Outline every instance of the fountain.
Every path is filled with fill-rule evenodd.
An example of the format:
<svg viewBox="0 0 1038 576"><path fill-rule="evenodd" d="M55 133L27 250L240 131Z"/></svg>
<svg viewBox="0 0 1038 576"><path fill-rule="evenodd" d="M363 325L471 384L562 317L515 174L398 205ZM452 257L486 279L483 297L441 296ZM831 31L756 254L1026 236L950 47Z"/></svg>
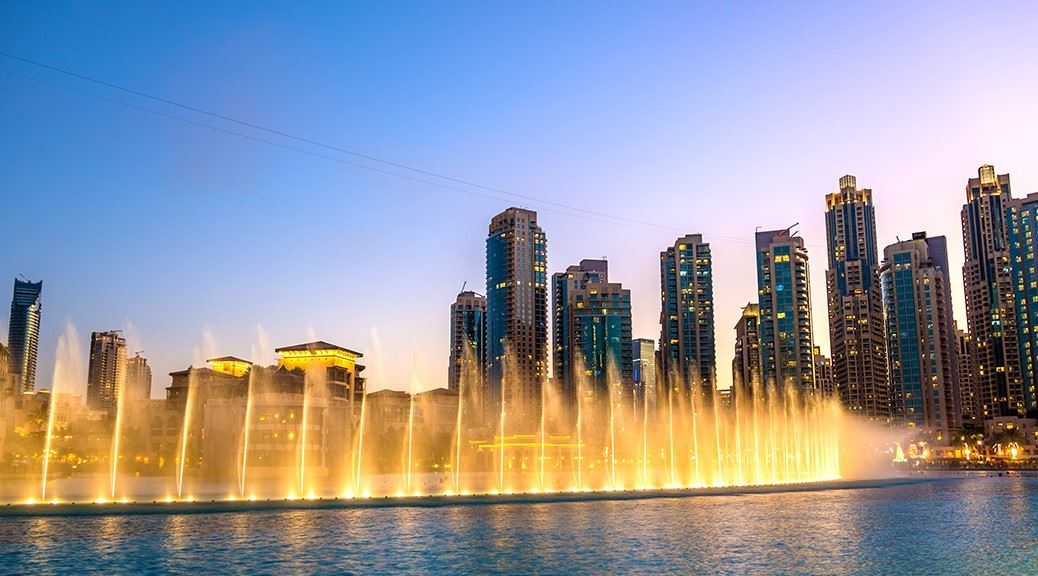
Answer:
<svg viewBox="0 0 1038 576"><path fill-rule="evenodd" d="M455 391L423 392L416 367L406 392L379 391L356 394L344 388L352 379L328 380L334 362L303 371L293 366L243 368L241 374L194 368L188 371L168 401L134 405L119 394L109 452L83 458L108 465L104 501L220 498L253 499L439 495L543 493L715 488L827 481L840 477L840 435L842 412L835 400L782 385L736 382L729 398L700 382L660 381L655 399L636 391L612 372L603 380L580 374L570 392L541 386L539 406L522 407L509 393L517 384L509 365L501 396L487 397L479 370L469 370ZM57 480L52 469L59 437L56 392L47 417L47 436L41 443L42 477L30 493L34 499L97 499L97 493L79 496L72 488L76 480ZM162 436L174 414L180 424L168 456L143 453ZM67 335L60 346L54 389L64 386L63 347L74 337ZM168 459L174 466L143 468L140 463ZM174 492L162 492L162 473L175 484ZM150 418L137 416L138 410L162 410ZM157 429L142 428L141 422L153 422Z"/></svg>

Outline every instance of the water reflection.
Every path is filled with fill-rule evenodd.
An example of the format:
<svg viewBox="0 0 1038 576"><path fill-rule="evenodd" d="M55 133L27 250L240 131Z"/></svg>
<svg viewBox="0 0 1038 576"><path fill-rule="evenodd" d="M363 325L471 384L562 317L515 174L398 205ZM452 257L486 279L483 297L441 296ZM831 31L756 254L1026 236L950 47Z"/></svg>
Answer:
<svg viewBox="0 0 1038 576"><path fill-rule="evenodd" d="M615 501L351 510L294 510L244 513L0 519L0 570L27 573L77 571L86 566L102 566L115 573L151 572L206 573L418 572L469 573L700 573L745 574L784 573L1034 573L1038 563L1035 547L1038 522L1038 478L971 477L930 480L881 488L632 501Z"/></svg>

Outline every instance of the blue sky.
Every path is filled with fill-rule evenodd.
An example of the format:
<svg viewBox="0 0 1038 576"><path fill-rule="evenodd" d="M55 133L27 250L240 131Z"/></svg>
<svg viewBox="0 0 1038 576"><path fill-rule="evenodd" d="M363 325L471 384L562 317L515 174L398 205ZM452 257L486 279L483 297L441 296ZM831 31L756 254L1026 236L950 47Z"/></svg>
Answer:
<svg viewBox="0 0 1038 576"><path fill-rule="evenodd" d="M295 135L524 195L654 223L644 228L568 215L542 202L463 193L371 171L133 109L124 103L354 161L350 156L285 140L0 56L0 197L3 207L0 277L8 284L18 272L45 281L39 384L49 387L58 335L69 321L77 328L84 351L90 330L125 328L154 365L156 395L169 382L166 374L214 353L273 359L272 348L316 337L368 352L373 389L439 386L446 382L447 308L464 281L482 290L485 230L491 216L512 203L538 209L549 239L549 270L557 271L586 257L609 257L612 277L633 289L635 336L658 338L658 253L683 231L703 233L715 248L718 354L722 386L727 384L734 326L741 305L755 298L753 228L783 228L797 222L811 250L816 342L827 348L824 293L824 197L847 172L875 191L880 247L917 230L949 235L957 313L962 320L960 210L965 182L984 162L1012 175L1015 196L1038 190L1037 9L1033 4L871 3L867 6L661 3L399 3L221 6L210 3L49 4L1 2L0 50ZM41 83L38 79L124 102L119 104Z"/></svg>

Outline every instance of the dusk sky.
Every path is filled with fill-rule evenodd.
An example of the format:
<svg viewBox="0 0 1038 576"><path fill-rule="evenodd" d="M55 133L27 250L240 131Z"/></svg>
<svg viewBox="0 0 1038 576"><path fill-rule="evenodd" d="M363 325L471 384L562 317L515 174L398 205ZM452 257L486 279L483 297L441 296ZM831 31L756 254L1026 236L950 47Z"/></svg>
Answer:
<svg viewBox="0 0 1038 576"><path fill-rule="evenodd" d="M848 172L874 191L880 248L917 230L949 237L956 318L964 325L960 213L966 181L985 162L1011 174L1014 197L1038 191L1038 5L1031 3L872 3L859 7L749 5L709 8L678 1L642 11L644 3L383 3L221 8L207 3L78 5L1 2L0 51L301 138L486 186L479 189L261 131L0 55L0 290L0 339L6 341L11 283L18 273L44 282L38 386L50 388L58 337L69 322L77 329L83 360L91 330L127 329L133 350L144 350L154 369L153 395L162 396L169 373L212 355L231 354L270 364L274 347L319 338L365 352L371 389L446 386L449 306L463 285L484 292L485 235L490 217L511 204L536 209L547 236L550 273L586 258L608 257L611 278L632 289L635 337L659 338L659 252L684 233L702 233L714 248L718 383L729 386L734 330L741 306L756 298L753 229L798 226L810 249L815 340L828 352L825 288L824 198Z"/></svg>

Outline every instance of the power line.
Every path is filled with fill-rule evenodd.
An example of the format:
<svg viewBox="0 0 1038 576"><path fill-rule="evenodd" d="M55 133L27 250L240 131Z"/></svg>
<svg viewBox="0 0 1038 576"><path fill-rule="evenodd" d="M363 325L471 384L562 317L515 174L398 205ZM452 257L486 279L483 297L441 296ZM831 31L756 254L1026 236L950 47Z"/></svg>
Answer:
<svg viewBox="0 0 1038 576"><path fill-rule="evenodd" d="M445 189L500 201L509 201L501 195L537 203L539 209L604 223L618 224L645 230L661 230L685 233L689 230L668 225L620 216L570 205L503 189L370 155L215 112L103 80L0 50L0 56L150 100L280 137L424 176L417 177L312 151L134 104L73 87L5 69L0 70L11 75L69 91L133 109L250 140L336 162L345 165ZM708 233L714 239L746 244L754 243L747 238ZM456 185L466 186L477 190L462 188ZM429 179L439 179L454 185Z"/></svg>
<svg viewBox="0 0 1038 576"><path fill-rule="evenodd" d="M328 160L345 165L436 187L508 203L508 199L477 191L449 185L443 183L404 174L343 159L275 141L205 123L130 103L98 94L1 68L1 72L17 77L104 101L161 117L226 134L296 152L317 158ZM617 222L583 214L569 212L557 208L538 206L537 209L609 224L620 225L642 230L656 230L650 225L642 225L624 222Z"/></svg>
<svg viewBox="0 0 1038 576"><path fill-rule="evenodd" d="M299 142L349 155L354 157L454 183L563 209L652 228L682 231L680 228L591 210L486 185L370 155L265 126L144 92L48 64L29 59L0 50L0 55L21 62L56 72L130 94L228 122Z"/></svg>

